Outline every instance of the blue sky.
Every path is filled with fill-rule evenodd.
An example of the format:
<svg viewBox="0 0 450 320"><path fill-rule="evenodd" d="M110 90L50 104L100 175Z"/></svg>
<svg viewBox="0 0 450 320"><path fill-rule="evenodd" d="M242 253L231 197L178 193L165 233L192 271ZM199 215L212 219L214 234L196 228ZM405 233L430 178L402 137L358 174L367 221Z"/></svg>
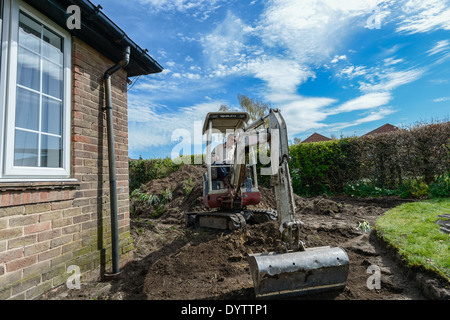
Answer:
<svg viewBox="0 0 450 320"><path fill-rule="evenodd" d="M216 111L223 104L238 109L237 94L243 94L270 103L275 108L279 108L287 122L289 137L304 139L315 132L331 137L362 135L386 123L403 126L422 121L449 119L450 102L450 2L442 0L402 0L398 1L360 0L271 0L267 1L219 0L108 0L101 4L104 12L134 40L164 67L163 73L139 77L128 93L129 115L129 156L148 158L171 156L171 151L180 143L179 132L192 140L192 154L202 150L202 138L198 133L207 112Z"/></svg>

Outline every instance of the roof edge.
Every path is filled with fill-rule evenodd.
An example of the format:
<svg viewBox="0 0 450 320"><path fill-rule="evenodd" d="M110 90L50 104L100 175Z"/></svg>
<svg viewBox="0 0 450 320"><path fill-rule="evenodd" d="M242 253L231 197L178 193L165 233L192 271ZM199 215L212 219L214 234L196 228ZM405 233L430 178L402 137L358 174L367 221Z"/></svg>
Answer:
<svg viewBox="0 0 450 320"><path fill-rule="evenodd" d="M128 73L128 77L158 73L163 71L163 67L147 53L148 49L143 49L138 45L120 28L108 17L101 11L101 6L95 6L90 0L23 0L28 4L44 14L56 23L66 29L72 35L84 41L103 55L114 62L121 60L123 53L123 49L128 46L131 48L131 59L130 63L125 69ZM67 13L67 8L71 5L75 5L79 6L81 13L81 29L68 29L66 23L71 14Z"/></svg>

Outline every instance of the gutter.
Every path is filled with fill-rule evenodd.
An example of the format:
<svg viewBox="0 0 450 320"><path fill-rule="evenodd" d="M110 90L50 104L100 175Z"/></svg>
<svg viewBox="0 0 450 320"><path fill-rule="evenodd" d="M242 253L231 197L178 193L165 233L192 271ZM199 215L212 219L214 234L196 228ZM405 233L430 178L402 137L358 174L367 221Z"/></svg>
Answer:
<svg viewBox="0 0 450 320"><path fill-rule="evenodd" d="M118 43L123 45L130 46L133 50L137 51L138 55L144 57L149 60L154 64L155 68L154 72L160 72L164 69L159 63L146 53L149 50L140 48L133 40L129 38L127 34L121 29L110 19L101 11L100 12L101 6L95 6L91 1L87 0L77 0L73 2L79 4L81 8L86 10L97 19L99 19L101 25L106 27L104 30L107 34L114 38L114 41ZM136 55L136 53L133 54Z"/></svg>
<svg viewBox="0 0 450 320"><path fill-rule="evenodd" d="M129 46L133 59L129 64L127 68L128 76L131 77L162 72L164 68L148 54L148 50L140 47L121 29L109 18L101 11L102 6L95 6L90 0L23 0L33 7L46 15L52 20L62 27L67 30L66 22L70 15L66 12L68 5L76 5L80 7L81 13L81 29L68 30L72 35L84 41L111 60L116 61L121 58L121 48Z"/></svg>
<svg viewBox="0 0 450 320"><path fill-rule="evenodd" d="M107 125L108 151L109 172L110 192L110 205L111 227L112 257L112 273L110 276L114 277L120 275L119 256L118 224L118 219L117 214L118 210L117 201L116 174L114 139L113 114L113 110L111 90L111 76L116 72L122 68L125 68L128 64L130 60L130 48L128 45L124 51L123 59L106 71L104 75L105 85L105 92L106 106L105 106Z"/></svg>

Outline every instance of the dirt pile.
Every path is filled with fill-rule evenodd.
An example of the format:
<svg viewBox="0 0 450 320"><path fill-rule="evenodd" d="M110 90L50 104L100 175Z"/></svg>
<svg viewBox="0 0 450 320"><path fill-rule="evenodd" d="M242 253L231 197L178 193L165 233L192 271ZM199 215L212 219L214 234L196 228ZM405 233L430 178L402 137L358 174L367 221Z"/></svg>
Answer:
<svg viewBox="0 0 450 320"><path fill-rule="evenodd" d="M276 222L268 222L263 224L251 227L247 226L230 234L218 233L216 238L196 245L187 245L178 252L159 260L149 268L144 285L144 291L149 299L217 299L222 298L244 288L251 290L252 284L246 260L249 253L273 251L278 246L277 227Z"/></svg>
<svg viewBox="0 0 450 320"><path fill-rule="evenodd" d="M178 224L184 224L184 214L188 212L201 212L206 210L203 204L203 182L202 177L207 168L202 166L182 165L178 171L163 179L153 180L141 188L149 195L154 195L160 198L164 197L164 193L170 192L170 198L166 203L158 204L161 207L155 206L149 206L142 208L140 216L151 216L155 209L161 210L160 220L165 223ZM312 199L304 198L294 194L294 198L296 207L296 213L303 215L329 215L334 216L344 213L348 213L357 214L358 208L356 205L347 206L337 201L323 197L317 197ZM261 200L259 204L247 207L250 209L272 209L276 210L276 200L273 191L269 188L265 188L260 186ZM371 214L380 215L385 211L377 205L374 205L369 208ZM363 212L368 210L366 206Z"/></svg>
<svg viewBox="0 0 450 320"><path fill-rule="evenodd" d="M145 185L141 186L140 190L150 196L154 196L159 200L155 203L151 204L148 202L140 202L139 199L132 199L130 205L138 207L138 216L142 218L157 216L161 222L173 224L184 224L184 214L187 212L200 212L205 210L202 200L203 189L202 184L202 176L206 169L202 166L186 165L182 165L179 170L167 177L162 179L152 180Z"/></svg>

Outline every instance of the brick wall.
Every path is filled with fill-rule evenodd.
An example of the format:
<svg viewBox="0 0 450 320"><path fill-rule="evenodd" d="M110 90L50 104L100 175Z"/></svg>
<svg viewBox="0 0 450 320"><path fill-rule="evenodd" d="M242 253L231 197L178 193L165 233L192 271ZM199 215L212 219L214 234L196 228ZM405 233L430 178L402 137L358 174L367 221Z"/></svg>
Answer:
<svg viewBox="0 0 450 320"><path fill-rule="evenodd" d="M103 73L114 64L77 38L72 38L72 144L71 167L72 177L77 181L65 182L0 183L0 299L32 299L57 286L64 285L71 274L66 269L71 265L78 265L82 273L82 281L99 277L111 269L111 248L107 137L106 130L106 119L103 111L104 101ZM122 266L132 259L133 244L130 235L128 173L128 148L126 72L120 69L112 78L112 89L117 177L120 261Z"/></svg>

